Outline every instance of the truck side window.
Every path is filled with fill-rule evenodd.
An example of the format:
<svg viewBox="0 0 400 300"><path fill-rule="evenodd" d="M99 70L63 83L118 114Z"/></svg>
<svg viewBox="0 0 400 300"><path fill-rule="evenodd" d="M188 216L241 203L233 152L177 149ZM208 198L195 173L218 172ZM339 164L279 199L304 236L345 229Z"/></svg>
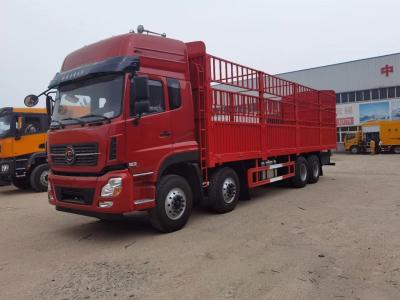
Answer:
<svg viewBox="0 0 400 300"><path fill-rule="evenodd" d="M155 113L159 113L165 111L164 94L162 82L160 81L153 80L149 80L148 82L149 86L149 92L150 110L149 114Z"/></svg>
<svg viewBox="0 0 400 300"><path fill-rule="evenodd" d="M44 132L43 128L42 127L41 120L40 116L27 116L23 118L23 129L22 133L23 135L27 135L39 133Z"/></svg>
<svg viewBox="0 0 400 300"><path fill-rule="evenodd" d="M179 108L181 105L180 85L179 80L170 78L167 79L168 87L169 104L170 110L171 110Z"/></svg>
<svg viewBox="0 0 400 300"><path fill-rule="evenodd" d="M164 112L165 110L164 96L163 85L161 81L153 80L148 79L149 91L150 112L143 115L145 115L157 113ZM133 96L130 109L131 115L135 115L134 108L134 99L134 95L131 96Z"/></svg>

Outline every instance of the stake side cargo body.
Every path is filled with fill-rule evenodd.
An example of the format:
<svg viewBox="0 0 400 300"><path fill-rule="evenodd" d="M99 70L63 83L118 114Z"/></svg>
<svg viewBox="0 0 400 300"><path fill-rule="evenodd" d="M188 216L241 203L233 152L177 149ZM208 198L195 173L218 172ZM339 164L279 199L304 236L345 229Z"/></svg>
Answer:
<svg viewBox="0 0 400 300"><path fill-rule="evenodd" d="M295 176L298 159L309 169L314 165L315 176L319 176L322 164L329 164L330 149L336 149L335 94L331 91L318 91L207 54L203 42L186 43L171 39L139 34L127 34L108 39L75 51L66 57L60 72L49 85L60 90L54 109L53 117L54 127L48 132L49 160L52 172L49 178L49 201L59 210L104 218L140 210L150 210L153 225L163 231L171 231L181 228L187 220L192 201L201 200L204 192L226 200L219 206L209 199L209 205L223 212L233 209L239 194L245 198L248 188ZM104 107L109 101L113 97L113 110L95 122L76 122L70 120L94 111L104 111L100 99L106 99ZM146 101L140 100L136 78L145 76L150 94ZM135 111L140 103L150 104L149 109L139 117ZM108 190L116 194L102 197ZM108 95L110 88L115 89L113 96ZM64 99L74 99L75 104L71 104ZM61 116L70 117L67 123ZM179 221L183 210L184 221ZM103 78L101 83L96 82L97 78ZM99 91L106 95L100 97ZM305 174L306 179L313 176ZM166 213L159 207L165 207ZM107 83L108 89L102 88Z"/></svg>

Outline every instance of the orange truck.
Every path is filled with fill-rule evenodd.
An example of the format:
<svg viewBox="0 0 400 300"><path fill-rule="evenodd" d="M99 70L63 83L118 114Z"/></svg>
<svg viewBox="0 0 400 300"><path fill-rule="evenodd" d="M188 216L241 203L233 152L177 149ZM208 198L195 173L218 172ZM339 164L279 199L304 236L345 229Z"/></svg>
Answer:
<svg viewBox="0 0 400 300"><path fill-rule="evenodd" d="M46 109L34 108L18 108L6 107L0 109L0 179L1 185L9 184L11 183L19 189L32 189L39 192L43 192L47 190L48 167L45 146L49 121Z"/></svg>

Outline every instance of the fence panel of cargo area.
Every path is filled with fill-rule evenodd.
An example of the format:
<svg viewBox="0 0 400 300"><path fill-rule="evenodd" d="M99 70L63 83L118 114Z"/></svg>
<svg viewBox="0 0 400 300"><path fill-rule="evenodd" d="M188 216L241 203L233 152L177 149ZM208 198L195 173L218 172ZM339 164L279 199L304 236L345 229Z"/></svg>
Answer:
<svg viewBox="0 0 400 300"><path fill-rule="evenodd" d="M336 147L335 100L335 93L317 91L289 81L209 55L210 81L211 86L210 93L211 105L209 133L210 140L209 149L211 165L226 161L250 159L260 157L273 156L331 149Z"/></svg>

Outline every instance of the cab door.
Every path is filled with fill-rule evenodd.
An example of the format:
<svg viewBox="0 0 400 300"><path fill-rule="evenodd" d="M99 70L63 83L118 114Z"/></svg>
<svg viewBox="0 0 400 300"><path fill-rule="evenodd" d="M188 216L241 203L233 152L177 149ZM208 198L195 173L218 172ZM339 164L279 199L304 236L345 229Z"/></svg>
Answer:
<svg viewBox="0 0 400 300"><path fill-rule="evenodd" d="M38 152L44 152L45 150L46 128L43 123L43 117L39 114L24 114L17 117L16 125L16 129L18 132L18 138L15 139L14 146L14 156L18 156Z"/></svg>
<svg viewBox="0 0 400 300"><path fill-rule="evenodd" d="M134 95L131 96L129 114L126 125L127 133L126 137L127 153L127 160L135 164L134 173L140 175L144 173L148 173L155 172L159 163L172 151L172 140L170 114L168 110L167 97L167 86L165 78L160 76L149 76L148 85L149 83L149 93L150 111L142 115L140 119L135 121L134 102ZM133 91L133 79L130 82L130 90Z"/></svg>

